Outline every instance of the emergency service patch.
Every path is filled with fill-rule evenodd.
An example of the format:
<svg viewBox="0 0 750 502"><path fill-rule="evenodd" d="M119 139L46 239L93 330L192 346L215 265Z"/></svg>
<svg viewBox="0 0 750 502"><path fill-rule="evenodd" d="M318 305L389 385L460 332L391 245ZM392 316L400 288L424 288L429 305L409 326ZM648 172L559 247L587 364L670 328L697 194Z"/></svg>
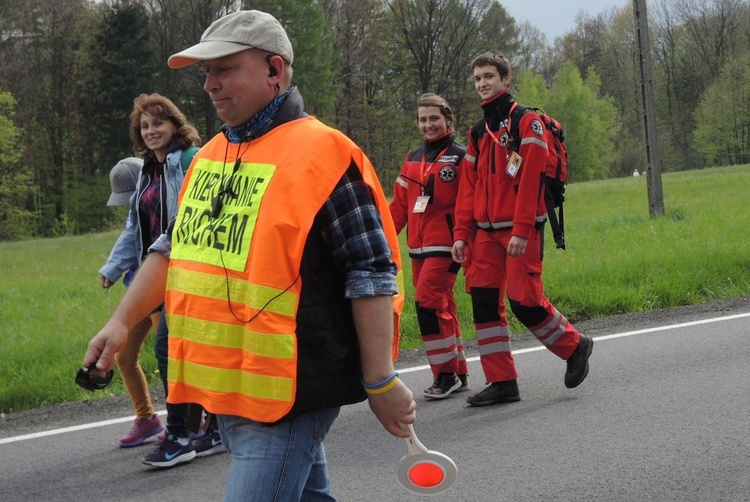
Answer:
<svg viewBox="0 0 750 502"><path fill-rule="evenodd" d="M543 136L543 126L539 120L533 120L530 126L532 132L538 136Z"/></svg>
<svg viewBox="0 0 750 502"><path fill-rule="evenodd" d="M456 180L457 174L456 169L452 166L444 166L439 172L439 179L446 183L454 182L452 181Z"/></svg>
<svg viewBox="0 0 750 502"><path fill-rule="evenodd" d="M500 144L502 147L507 149L509 146L509 135L507 131L503 132L499 139Z"/></svg>

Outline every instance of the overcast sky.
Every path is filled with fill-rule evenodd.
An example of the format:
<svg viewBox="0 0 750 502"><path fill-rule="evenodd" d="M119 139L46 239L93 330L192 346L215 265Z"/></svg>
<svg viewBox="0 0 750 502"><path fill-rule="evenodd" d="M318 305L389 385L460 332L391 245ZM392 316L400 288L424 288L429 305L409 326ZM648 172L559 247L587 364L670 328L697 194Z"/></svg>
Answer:
<svg viewBox="0 0 750 502"><path fill-rule="evenodd" d="M583 10L593 17L611 7L618 7L629 6L632 10L632 0L627 0L500 0L501 4L516 20L519 25L525 21L529 21L533 25L545 33L548 43L552 43L556 37L572 30L575 25L575 18L579 11Z"/></svg>

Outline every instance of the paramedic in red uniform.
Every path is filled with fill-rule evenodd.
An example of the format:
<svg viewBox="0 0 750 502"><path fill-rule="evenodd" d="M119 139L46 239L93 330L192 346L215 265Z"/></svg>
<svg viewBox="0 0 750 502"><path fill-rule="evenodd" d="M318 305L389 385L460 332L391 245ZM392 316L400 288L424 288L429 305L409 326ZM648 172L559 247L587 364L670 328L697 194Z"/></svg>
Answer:
<svg viewBox="0 0 750 502"><path fill-rule="evenodd" d="M544 201L542 178L547 156L543 125L538 115L532 111L521 116L518 126L520 145L517 153L508 145L509 115L516 103L509 91L512 76L509 59L501 53L493 51L478 56L472 63L475 88L482 99L483 118L472 127L467 151L462 164L456 211L455 241L452 248L453 260L463 262L471 242L471 266L467 271L481 362L488 386L467 398L469 405L481 406L518 401L517 373L511 352L510 337L503 299L506 293L512 311L546 348L568 363L564 383L569 389L578 386L587 377L594 340L579 332L545 297L541 278L544 224L547 211Z"/></svg>
<svg viewBox="0 0 750 502"><path fill-rule="evenodd" d="M466 150L463 145L455 141L454 115L446 100L436 94L428 93L419 97L417 105L417 125L423 136L423 144L407 153L406 158L394 186L394 197L389 207L398 233L407 226L407 243L411 259L417 319L434 380L431 386L422 392L427 399L442 399L457 391L468 390L467 369L453 289L457 274L461 267L452 260L451 252L453 241L454 210L458 188L458 170Z"/></svg>

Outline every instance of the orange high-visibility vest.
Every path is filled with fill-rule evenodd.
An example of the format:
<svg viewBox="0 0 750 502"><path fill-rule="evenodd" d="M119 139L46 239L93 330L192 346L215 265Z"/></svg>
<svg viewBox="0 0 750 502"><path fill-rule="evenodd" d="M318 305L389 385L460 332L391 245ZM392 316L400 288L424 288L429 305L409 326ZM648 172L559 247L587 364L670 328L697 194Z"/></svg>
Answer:
<svg viewBox="0 0 750 502"><path fill-rule="evenodd" d="M404 300L402 269L396 233L385 198L372 165L361 150L344 135L309 116L283 124L249 143L229 144L223 134L218 134L198 152L183 184L178 215L172 235L173 246L167 283L166 310L170 333L168 372L170 402L197 402L214 414L231 414L263 422L276 422L288 413L296 400L297 366L296 314L302 288L300 266L304 249L313 220L350 165L355 163L376 199L394 261L398 267L399 294L394 297L394 325L393 360L398 354L398 323ZM230 188L234 196L224 195L221 211L212 213L212 202L220 192ZM226 157L242 159L238 166Z"/></svg>

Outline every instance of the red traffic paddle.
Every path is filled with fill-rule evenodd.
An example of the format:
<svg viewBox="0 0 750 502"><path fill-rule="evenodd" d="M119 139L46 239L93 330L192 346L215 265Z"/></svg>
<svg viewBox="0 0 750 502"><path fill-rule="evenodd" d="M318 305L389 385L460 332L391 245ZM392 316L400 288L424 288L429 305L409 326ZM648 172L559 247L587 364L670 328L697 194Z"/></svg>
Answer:
<svg viewBox="0 0 750 502"><path fill-rule="evenodd" d="M457 467L453 460L442 453L428 450L418 439L411 423L409 429L411 437L404 439L407 443L407 454L399 462L396 468L396 475L399 482L403 487L412 492L424 495L433 495L441 493L449 489L454 483L457 477Z"/></svg>

